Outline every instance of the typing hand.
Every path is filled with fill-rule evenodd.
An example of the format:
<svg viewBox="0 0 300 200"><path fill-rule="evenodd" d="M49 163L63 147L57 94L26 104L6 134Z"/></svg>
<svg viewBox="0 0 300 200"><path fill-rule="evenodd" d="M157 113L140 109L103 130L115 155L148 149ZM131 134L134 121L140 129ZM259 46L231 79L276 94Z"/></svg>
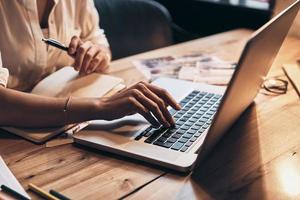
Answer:
<svg viewBox="0 0 300 200"><path fill-rule="evenodd" d="M69 47L68 54L73 57L75 58L74 68L82 74L89 74L93 72L101 73L102 72L106 72L108 69L108 65L111 59L111 56L110 51L108 48L98 44L94 44L90 41L83 42L78 36L73 36L69 45Z"/></svg>
<svg viewBox="0 0 300 200"><path fill-rule="evenodd" d="M111 97L107 98L102 98L100 104L100 115L101 119L110 120L117 119L125 116L130 115L137 113L141 114L145 119L149 121L152 125L157 126L160 124L164 125L165 127L169 127L176 124L175 123L167 108L169 105L178 111L181 108L171 96L168 92L163 89L147 83L141 82L127 89L122 91Z"/></svg>

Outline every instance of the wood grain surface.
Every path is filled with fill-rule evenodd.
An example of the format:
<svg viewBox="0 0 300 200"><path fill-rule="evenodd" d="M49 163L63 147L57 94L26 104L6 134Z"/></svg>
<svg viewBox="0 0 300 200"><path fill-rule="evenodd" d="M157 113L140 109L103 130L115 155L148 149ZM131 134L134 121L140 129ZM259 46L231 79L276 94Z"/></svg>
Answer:
<svg viewBox="0 0 300 200"><path fill-rule="evenodd" d="M23 186L27 189L28 183L33 183L47 190L54 189L59 191L73 199L117 199L121 198L134 199L300 199L300 105L299 98L290 84L287 94L276 96L267 95L262 90L251 107L244 113L201 166L189 175L185 175L119 156L71 144L53 148L47 148L43 145L36 145L4 132L0 132L0 153L6 162ZM114 61L111 66L111 73L126 80L126 84L130 85L145 79L132 65L132 60L168 55L181 55L189 53L211 53L229 61L237 61L245 42L250 35L251 31L239 29L165 48ZM285 42L273 66L269 76L279 76L287 80L281 68L283 63L295 63L300 56L300 40L290 36ZM34 194L30 193L34 199L39 199Z"/></svg>

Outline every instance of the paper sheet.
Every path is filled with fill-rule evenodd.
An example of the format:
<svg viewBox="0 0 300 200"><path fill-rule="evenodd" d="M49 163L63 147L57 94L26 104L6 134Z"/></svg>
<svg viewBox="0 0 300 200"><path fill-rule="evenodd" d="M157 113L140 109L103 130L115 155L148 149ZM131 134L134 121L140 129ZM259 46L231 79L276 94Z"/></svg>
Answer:
<svg viewBox="0 0 300 200"><path fill-rule="evenodd" d="M226 85L230 80L235 69L235 64L231 62L225 61L213 55L207 54L189 54L191 55L175 56L168 56L149 59L137 60L132 63L150 80L153 80L159 77L164 77L177 78L179 79L205 83L216 85Z"/></svg>
<svg viewBox="0 0 300 200"><path fill-rule="evenodd" d="M20 184L12 173L7 166L4 161L0 155L0 185L5 185L11 188L29 199L31 199ZM1 192L1 188L0 190Z"/></svg>

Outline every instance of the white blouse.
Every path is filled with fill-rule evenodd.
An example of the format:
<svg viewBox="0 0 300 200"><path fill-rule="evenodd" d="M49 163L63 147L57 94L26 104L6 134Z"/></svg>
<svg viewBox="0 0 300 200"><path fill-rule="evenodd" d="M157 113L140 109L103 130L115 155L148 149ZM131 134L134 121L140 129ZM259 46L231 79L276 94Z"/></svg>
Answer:
<svg viewBox="0 0 300 200"><path fill-rule="evenodd" d="M0 51L2 55L3 66L9 70L10 75L7 81L7 87L23 91L29 91L38 81L57 70L65 66L73 64L74 60L65 52L54 47L48 46L42 41L43 35L43 31L40 26L37 8L36 0L19 0L7 1L0 1ZM89 40L95 43L107 46L109 45L102 29L99 28L99 18L93 0L53 0L55 4L49 16L48 25L48 36L68 45L73 35L77 35L84 41ZM6 82L7 70L0 67L0 79L2 84Z"/></svg>

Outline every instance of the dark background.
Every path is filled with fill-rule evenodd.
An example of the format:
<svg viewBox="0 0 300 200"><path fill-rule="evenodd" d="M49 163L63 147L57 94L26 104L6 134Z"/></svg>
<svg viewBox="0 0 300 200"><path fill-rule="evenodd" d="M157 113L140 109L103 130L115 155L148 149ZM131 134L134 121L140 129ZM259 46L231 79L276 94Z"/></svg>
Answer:
<svg viewBox="0 0 300 200"><path fill-rule="evenodd" d="M260 0L237 0L236 4L232 4L232 1L228 0L221 0L217 1L213 0L154 0L164 5L170 12L174 22L177 25L173 25L175 41L176 43L217 33L222 32L236 28L245 28L256 29L265 23L270 19L275 2L275 0L266 0L263 2ZM268 5L264 8L255 6L257 2L261 4ZM246 4L253 1L254 5Z"/></svg>

